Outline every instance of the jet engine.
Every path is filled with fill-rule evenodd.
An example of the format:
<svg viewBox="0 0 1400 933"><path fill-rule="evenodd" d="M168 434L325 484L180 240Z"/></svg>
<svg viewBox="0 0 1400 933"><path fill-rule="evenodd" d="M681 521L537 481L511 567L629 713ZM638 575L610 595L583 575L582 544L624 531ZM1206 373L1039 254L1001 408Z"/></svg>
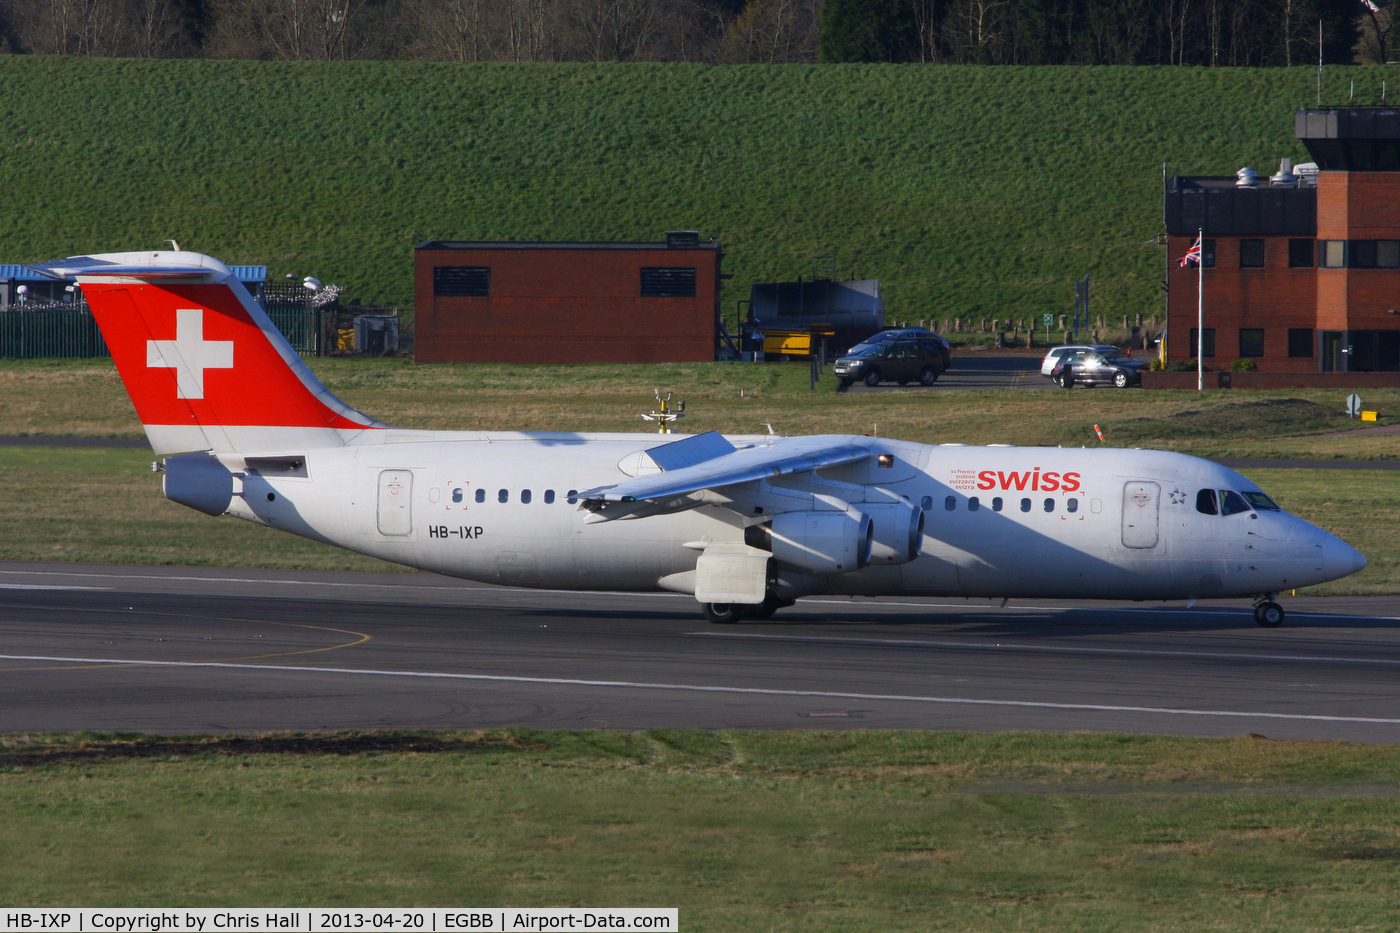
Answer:
<svg viewBox="0 0 1400 933"><path fill-rule="evenodd" d="M873 523L869 516L853 508L841 511L803 511L779 513L773 517L770 534L772 552L775 560L782 564L820 574L841 573L859 569L869 564L873 539Z"/></svg>
<svg viewBox="0 0 1400 933"><path fill-rule="evenodd" d="M234 475L211 454L197 453L164 458L163 490L168 499L213 516L221 515L228 510L234 495Z"/></svg>
<svg viewBox="0 0 1400 933"><path fill-rule="evenodd" d="M918 557L921 550L925 519L923 511L909 502L902 501L888 504L862 503L859 508L871 517L873 528L873 542L870 563L874 565L907 563Z"/></svg>

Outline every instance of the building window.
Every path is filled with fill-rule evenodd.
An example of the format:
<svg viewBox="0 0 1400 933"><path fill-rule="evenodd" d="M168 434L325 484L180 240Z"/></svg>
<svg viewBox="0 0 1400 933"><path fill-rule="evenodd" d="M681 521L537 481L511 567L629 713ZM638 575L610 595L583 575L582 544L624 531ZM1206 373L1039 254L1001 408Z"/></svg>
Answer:
<svg viewBox="0 0 1400 933"><path fill-rule="evenodd" d="M1394 240L1378 240L1376 244L1376 265L1381 268L1400 268L1400 241Z"/></svg>
<svg viewBox="0 0 1400 933"><path fill-rule="evenodd" d="M1213 358L1215 354L1215 328L1206 328L1204 332L1204 344L1201 355L1205 358ZM1190 333L1188 352L1192 358L1196 357L1198 345L1198 332L1197 328L1191 328Z"/></svg>
<svg viewBox="0 0 1400 933"><path fill-rule="evenodd" d="M1212 268L1215 266L1216 250L1216 241L1213 239L1204 239L1202 242L1202 263L1205 268Z"/></svg>
<svg viewBox="0 0 1400 933"><path fill-rule="evenodd" d="M1351 254L1349 266L1356 268L1375 268L1377 264L1377 241L1370 240L1351 241L1349 245Z"/></svg>
<svg viewBox="0 0 1400 933"><path fill-rule="evenodd" d="M1245 268L1263 268L1265 264L1265 241L1261 239L1241 239L1240 244L1240 267Z"/></svg>
<svg viewBox="0 0 1400 933"><path fill-rule="evenodd" d="M433 271L434 295L441 297L483 297L490 295L490 267L437 266Z"/></svg>
<svg viewBox="0 0 1400 933"><path fill-rule="evenodd" d="M1244 358L1259 357L1264 356L1264 330L1260 328L1239 329L1239 356Z"/></svg>
<svg viewBox="0 0 1400 933"><path fill-rule="evenodd" d="M1292 358L1309 358L1313 357L1314 333L1311 329L1292 329L1288 330L1288 355Z"/></svg>
<svg viewBox="0 0 1400 933"><path fill-rule="evenodd" d="M643 267L640 273L641 297L696 297L696 267Z"/></svg>
<svg viewBox="0 0 1400 933"><path fill-rule="evenodd" d="M1346 255L1345 241L1337 240L1324 240L1320 242L1321 266L1325 268L1344 268Z"/></svg>
<svg viewBox="0 0 1400 933"><path fill-rule="evenodd" d="M1314 242L1309 239L1289 239L1289 268L1312 268L1314 264Z"/></svg>

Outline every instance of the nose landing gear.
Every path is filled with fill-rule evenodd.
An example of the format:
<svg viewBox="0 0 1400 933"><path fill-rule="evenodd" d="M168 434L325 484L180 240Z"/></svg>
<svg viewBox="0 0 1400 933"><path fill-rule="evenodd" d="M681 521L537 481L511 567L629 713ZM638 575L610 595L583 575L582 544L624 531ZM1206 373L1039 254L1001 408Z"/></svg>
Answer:
<svg viewBox="0 0 1400 933"><path fill-rule="evenodd" d="M1279 604L1273 601L1274 594L1266 594L1262 600L1254 605L1254 617L1257 624L1262 627L1273 628L1280 626L1285 618L1284 610Z"/></svg>

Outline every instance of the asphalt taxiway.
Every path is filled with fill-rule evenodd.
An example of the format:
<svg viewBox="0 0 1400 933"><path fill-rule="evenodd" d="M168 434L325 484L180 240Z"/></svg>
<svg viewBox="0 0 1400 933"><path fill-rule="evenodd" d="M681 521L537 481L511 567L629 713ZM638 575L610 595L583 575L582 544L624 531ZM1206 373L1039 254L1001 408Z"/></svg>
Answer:
<svg viewBox="0 0 1400 933"><path fill-rule="evenodd" d="M808 599L765 622L706 624L689 596L515 590L420 574L354 574L0 562L0 732L107 730L213 734L278 730L537 727L579 729L707 728L911 728L1078 730L1400 742L1400 597L1282 599L1290 617L1280 629L1257 628L1245 600L1220 605L1092 604L1022 601Z"/></svg>

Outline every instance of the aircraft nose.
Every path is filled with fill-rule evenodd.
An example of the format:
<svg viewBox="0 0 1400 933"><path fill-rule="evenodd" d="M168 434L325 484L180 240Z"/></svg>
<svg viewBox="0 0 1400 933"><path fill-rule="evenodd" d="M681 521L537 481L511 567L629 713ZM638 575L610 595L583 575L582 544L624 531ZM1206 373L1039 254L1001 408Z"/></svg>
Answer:
<svg viewBox="0 0 1400 933"><path fill-rule="evenodd" d="M1336 579L1358 572L1367 566L1367 559L1357 550L1339 539L1333 538L1324 544L1324 567L1329 579Z"/></svg>

